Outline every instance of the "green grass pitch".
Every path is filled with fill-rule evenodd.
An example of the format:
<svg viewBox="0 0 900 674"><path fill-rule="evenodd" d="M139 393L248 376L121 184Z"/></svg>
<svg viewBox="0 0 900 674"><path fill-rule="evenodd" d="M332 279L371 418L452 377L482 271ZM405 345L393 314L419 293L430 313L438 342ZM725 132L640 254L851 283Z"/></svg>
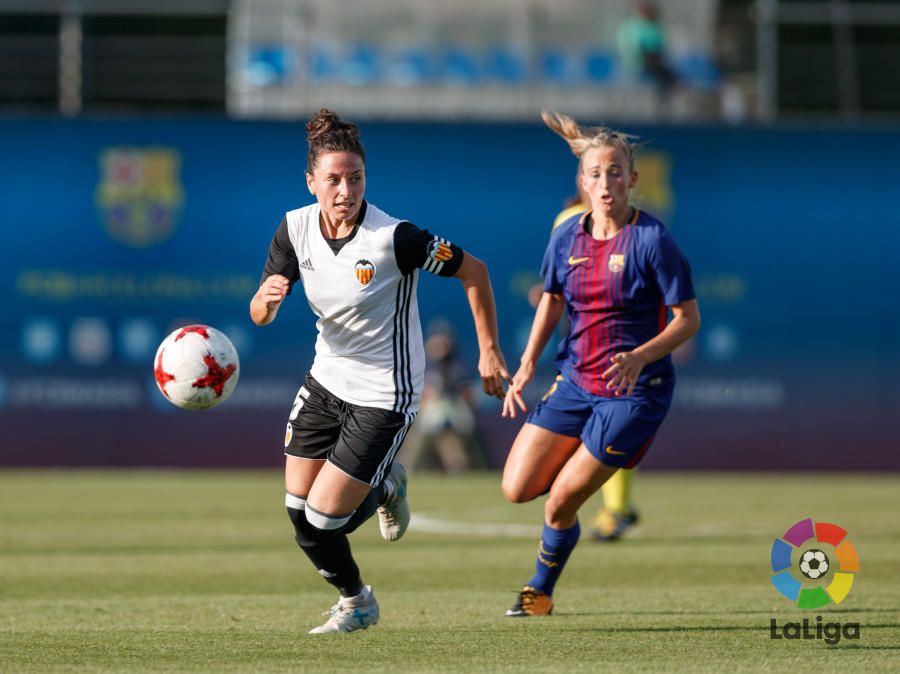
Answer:
<svg viewBox="0 0 900 674"><path fill-rule="evenodd" d="M897 671L900 654L900 475L640 474L635 488L644 522L624 542L600 545L583 538L557 587L553 617L510 620L502 615L532 571L543 502L514 506L502 500L498 474L475 474L457 478L411 475L410 494L416 525L398 544L381 541L374 520L350 537L365 581L373 585L381 606L381 622L371 629L347 635L307 635L336 597L296 548L284 509L281 476L277 472L13 471L0 473L0 673L92 672L426 672L771 671L798 672ZM806 516L843 525L860 555L861 571L842 605L804 612L777 593L770 582L769 553L774 538ZM769 626L818 616L827 622L860 623L860 638L829 645L820 640L771 640ZM586 530L595 505L590 502L582 514Z"/></svg>

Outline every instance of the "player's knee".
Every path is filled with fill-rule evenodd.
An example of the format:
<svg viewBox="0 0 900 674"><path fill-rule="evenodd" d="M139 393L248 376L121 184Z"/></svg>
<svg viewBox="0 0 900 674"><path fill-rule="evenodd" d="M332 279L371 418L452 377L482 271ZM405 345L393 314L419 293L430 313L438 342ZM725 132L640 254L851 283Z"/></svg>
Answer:
<svg viewBox="0 0 900 674"><path fill-rule="evenodd" d="M285 500L286 509L295 531L295 540L300 547L309 547L313 545L317 538L317 531L307 520L305 512L306 502L304 498L287 493Z"/></svg>
<svg viewBox="0 0 900 674"><path fill-rule="evenodd" d="M511 503L523 503L534 499L538 495L530 493L534 490L529 490L527 485L504 477L501 488L504 495Z"/></svg>
<svg viewBox="0 0 900 674"><path fill-rule="evenodd" d="M555 528L568 528L577 515L577 508L565 497L555 494L551 491L544 505L544 511L545 521L551 526Z"/></svg>

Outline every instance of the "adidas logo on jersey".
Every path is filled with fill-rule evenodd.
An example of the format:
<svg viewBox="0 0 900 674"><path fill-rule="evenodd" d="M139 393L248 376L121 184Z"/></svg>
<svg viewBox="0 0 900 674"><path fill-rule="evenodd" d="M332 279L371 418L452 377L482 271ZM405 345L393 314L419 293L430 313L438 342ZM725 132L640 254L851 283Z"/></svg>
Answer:
<svg viewBox="0 0 900 674"><path fill-rule="evenodd" d="M310 258L306 258L306 259L299 263L299 267L303 269L310 271L316 271L312 264Z"/></svg>

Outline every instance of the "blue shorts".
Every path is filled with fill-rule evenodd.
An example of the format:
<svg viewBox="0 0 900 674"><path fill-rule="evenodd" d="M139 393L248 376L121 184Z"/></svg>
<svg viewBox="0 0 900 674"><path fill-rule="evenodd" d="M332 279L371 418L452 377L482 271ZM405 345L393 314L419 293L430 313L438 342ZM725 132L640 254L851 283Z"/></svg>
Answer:
<svg viewBox="0 0 900 674"><path fill-rule="evenodd" d="M592 455L606 465L622 468L632 468L638 464L648 449L671 404L673 389L668 388L650 395L636 392L630 397L608 398L591 394L559 375L555 383L527 417L526 422L562 435L580 438Z"/></svg>

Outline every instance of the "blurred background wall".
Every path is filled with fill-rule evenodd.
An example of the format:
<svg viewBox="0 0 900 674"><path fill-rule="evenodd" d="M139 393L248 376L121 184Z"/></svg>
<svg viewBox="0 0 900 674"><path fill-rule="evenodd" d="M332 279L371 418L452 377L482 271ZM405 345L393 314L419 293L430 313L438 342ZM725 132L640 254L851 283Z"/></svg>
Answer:
<svg viewBox="0 0 900 674"><path fill-rule="evenodd" d="M575 158L537 118L545 106L641 135L637 204L663 218L691 260L704 322L702 332L676 354L680 382L672 412L645 464L650 469L900 469L900 315L899 216L893 200L900 140L900 6L887 2L657 2L670 82L630 68L621 30L641 3L572 0L438 3L393 0L375 4L286 0L153 2L0 0L0 216L4 237L0 257L0 465L279 465L285 416L313 353L314 318L298 292L271 326L256 329L246 315L273 232L285 211L306 204L304 119L323 104L360 123L368 155L368 198L384 210L441 234L488 261L498 301L504 352L514 368L533 318L527 295L535 280L553 218L574 191ZM200 414L177 411L157 393L151 370L157 344L170 330L188 322L207 322L227 332L241 353L241 379L234 396L221 407ZM460 284L430 277L419 280L423 326L443 319L455 327L463 361L475 378L473 330ZM496 402L478 398L475 412L487 466L500 466L518 423L501 420ZM550 347L532 397L540 396L554 375Z"/></svg>

